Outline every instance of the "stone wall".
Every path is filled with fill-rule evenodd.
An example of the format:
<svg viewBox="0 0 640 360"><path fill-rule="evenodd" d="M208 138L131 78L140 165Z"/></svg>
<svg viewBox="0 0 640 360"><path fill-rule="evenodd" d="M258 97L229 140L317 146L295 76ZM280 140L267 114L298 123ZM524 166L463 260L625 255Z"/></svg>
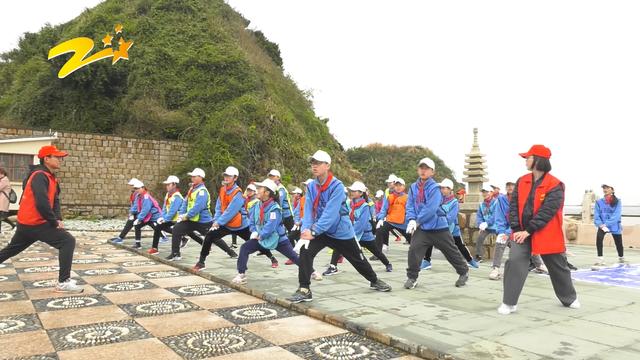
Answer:
<svg viewBox="0 0 640 360"><path fill-rule="evenodd" d="M58 132L58 138L53 143L61 149L68 152L59 175L62 190L61 201L63 212L67 214L98 215L108 217L124 215L128 209L129 190L127 183L130 178L136 177L143 181L157 199L162 195L162 182L173 168L188 158L188 145L184 142L160 140L147 140L117 136L63 132ZM44 131L28 129L0 128L0 138L39 136L49 135L49 131Z"/></svg>
<svg viewBox="0 0 640 360"><path fill-rule="evenodd" d="M461 234L463 241L469 250L471 255L475 258L475 248L476 244L475 240L477 239L479 230L476 224L476 211L461 209L458 216L459 223L461 230ZM482 259L492 259L494 254L496 236L493 233L485 238L483 245L483 250Z"/></svg>

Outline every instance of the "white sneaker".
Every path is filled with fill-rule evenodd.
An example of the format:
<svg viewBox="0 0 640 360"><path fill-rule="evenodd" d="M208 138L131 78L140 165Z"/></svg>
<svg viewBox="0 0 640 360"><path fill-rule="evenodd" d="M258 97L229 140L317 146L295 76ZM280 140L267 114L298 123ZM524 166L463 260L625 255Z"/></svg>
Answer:
<svg viewBox="0 0 640 360"><path fill-rule="evenodd" d="M574 300L569 306L570 308L575 309L580 309L581 305L579 301L578 300L578 299Z"/></svg>
<svg viewBox="0 0 640 360"><path fill-rule="evenodd" d="M77 285L76 281L71 279L69 279L64 282L60 283L57 284L54 291L56 292L63 293L82 293L84 290L84 288Z"/></svg>
<svg viewBox="0 0 640 360"><path fill-rule="evenodd" d="M501 277L501 273L500 268L496 267L493 267L492 270L489 275L489 279L494 280L499 280Z"/></svg>
<svg viewBox="0 0 640 360"><path fill-rule="evenodd" d="M543 274L548 274L548 270L547 267L543 264L539 265L541 266L536 267L535 271L538 273Z"/></svg>
<svg viewBox="0 0 640 360"><path fill-rule="evenodd" d="M388 252L388 247L387 245L383 245L382 247L382 251L387 252Z"/></svg>
<svg viewBox="0 0 640 360"><path fill-rule="evenodd" d="M595 264L591 267L591 270L595 271L603 269L606 265L606 264L602 258L598 258L598 259Z"/></svg>
<svg viewBox="0 0 640 360"><path fill-rule="evenodd" d="M246 284L247 282L247 278L246 274L238 274L232 279L232 283L237 284Z"/></svg>
<svg viewBox="0 0 640 360"><path fill-rule="evenodd" d="M311 279L317 281L322 281L323 279L322 275L316 271L314 271L311 275Z"/></svg>
<svg viewBox="0 0 640 360"><path fill-rule="evenodd" d="M514 312L516 312L517 308L517 305L510 306L503 303L502 303L498 309L497 308L498 313L504 315L508 315Z"/></svg>

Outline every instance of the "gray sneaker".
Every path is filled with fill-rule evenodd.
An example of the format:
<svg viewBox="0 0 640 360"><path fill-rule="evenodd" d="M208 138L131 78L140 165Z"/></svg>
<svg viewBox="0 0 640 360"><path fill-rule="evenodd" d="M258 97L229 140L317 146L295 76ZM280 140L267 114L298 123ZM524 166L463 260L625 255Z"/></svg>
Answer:
<svg viewBox="0 0 640 360"><path fill-rule="evenodd" d="M373 291L374 290L382 292L388 292L392 290L391 286L379 279L376 279L378 280L374 283L370 283L370 287Z"/></svg>
<svg viewBox="0 0 640 360"><path fill-rule="evenodd" d="M414 279L408 278L405 283L404 285L405 289L412 289L416 287L417 285L417 279Z"/></svg>
<svg viewBox="0 0 640 360"><path fill-rule="evenodd" d="M84 289L83 287L77 285L76 281L71 279L68 279L65 281L57 284L54 291L56 292L63 293L81 293L85 290Z"/></svg>
<svg viewBox="0 0 640 360"><path fill-rule="evenodd" d="M468 279L468 273L466 273L464 274L459 276L459 279L455 282L455 286L458 287L460 287L465 286L466 282Z"/></svg>

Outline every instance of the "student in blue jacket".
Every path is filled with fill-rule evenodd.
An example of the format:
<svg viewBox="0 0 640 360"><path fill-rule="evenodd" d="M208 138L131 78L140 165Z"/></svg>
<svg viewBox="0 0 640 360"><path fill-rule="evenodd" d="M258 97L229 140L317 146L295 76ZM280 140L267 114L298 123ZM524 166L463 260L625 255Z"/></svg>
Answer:
<svg viewBox="0 0 640 360"><path fill-rule="evenodd" d="M344 185L330 171L331 158L328 153L319 150L310 159L314 181L308 185L307 189L303 219L301 229L301 238L296 245L296 250L300 252L299 274L299 288L288 300L295 303L312 301L312 294L310 288L310 279L313 268L313 261L315 257L323 248L328 247L340 253L355 267L358 272L370 282L370 287L378 291L390 291L391 287L379 279L359 248L347 209Z"/></svg>
<svg viewBox="0 0 640 360"><path fill-rule="evenodd" d="M459 276L454 286L459 287L466 285L469 269L464 259L454 244L454 240L450 231L446 213L442 208L442 196L440 187L433 178L435 170L435 163L430 158L423 158L418 165L418 180L411 185L406 206L406 215L408 220L407 233L413 233L408 255L407 279L404 285L405 289L412 289L416 287L421 263L429 246L434 246L441 251L447 260L455 269Z"/></svg>
<svg viewBox="0 0 640 360"><path fill-rule="evenodd" d="M133 223L138 212L137 207L137 201L138 193L135 186L142 182L136 178L131 178L128 183L131 193L129 199L130 204L128 217L126 222L120 234L116 237L111 239L112 242L118 244L122 244L125 238L128 233L133 227Z"/></svg>
<svg viewBox="0 0 640 360"><path fill-rule="evenodd" d="M375 242L375 237L373 233L372 217L376 207L372 207L366 194L366 187L362 182L356 181L348 189L350 193L350 200L348 204L349 217L354 227L355 237L361 246L367 249L378 258L385 266L387 272L392 272L392 265ZM337 267L338 261L341 256L340 252L334 251L332 255L329 268L322 274L328 276L333 275L339 272Z"/></svg>
<svg viewBox="0 0 640 360"><path fill-rule="evenodd" d="M482 188L482 194L484 201L479 206L476 215L476 224L480 230L476 239L476 262L483 262L484 248L483 250L484 240L491 234L495 234L494 214L497 204L496 196L493 191L487 188Z"/></svg>
<svg viewBox="0 0 640 360"><path fill-rule="evenodd" d="M192 238L201 244L203 243L195 233L196 231L201 234L206 234L213 222L212 215L210 211L210 197L209 192L204 183L205 173L201 168L196 168L188 174L191 178L192 185L188 191L179 211L179 215L172 230L172 252L166 259L170 261L174 261L181 260L180 248L185 247L189 240L184 236L192 232Z"/></svg>
<svg viewBox="0 0 640 360"><path fill-rule="evenodd" d="M619 263L625 264L622 234L622 227L621 223L622 205L620 199L616 197L615 192L613 187L604 183L602 186L604 197L596 201L594 212L594 222L597 229L596 241L597 253L598 258L595 264L593 265L592 270L599 270L606 265L603 256L603 241L606 234L610 233L614 240L619 259Z"/></svg>
<svg viewBox="0 0 640 360"><path fill-rule="evenodd" d="M243 195L242 190L236 183L239 176L239 170L232 166L228 166L223 175L224 180L219 191L219 195L216 201L215 214L210 230L205 237L201 250L199 260L192 269L195 271L200 271L204 269L206 259L210 253L212 244L216 245L231 257L236 259L237 255L222 239L225 236L234 234L246 241L250 239L251 232L249 228L249 222L247 216L247 210L245 206L245 199ZM269 249L263 252L268 256L272 263L273 268L278 267L278 262Z"/></svg>
<svg viewBox="0 0 640 360"><path fill-rule="evenodd" d="M453 192L453 181L449 179L444 179L439 185L441 190L443 202L441 206L446 214L450 231L453 237L456 246L469 265L474 268L479 268L479 265L475 259L474 260L461 238L461 231L458 222L459 202L456 196ZM431 268L431 258L433 246L431 246L427 249L427 253L424 260L422 261L421 268L423 270Z"/></svg>
<svg viewBox="0 0 640 360"><path fill-rule="evenodd" d="M161 215L162 211L157 201L151 194L150 195L142 182L138 184L142 187L137 188L138 196L136 201L137 205L138 213L133 223L135 236L135 243L134 248L141 249L141 229L145 226L150 226L155 232L156 226L156 222Z"/></svg>
<svg viewBox="0 0 640 360"><path fill-rule="evenodd" d="M287 237L286 233L286 229L283 223L283 215L279 203L278 185L272 179L265 179L262 183L254 183L257 188L257 197L260 201L250 209L248 216L250 231L250 239L241 246L237 264L238 273L232 282L238 284L247 284L247 279L246 272L249 255L258 251L263 251L276 250L298 265L299 259Z"/></svg>

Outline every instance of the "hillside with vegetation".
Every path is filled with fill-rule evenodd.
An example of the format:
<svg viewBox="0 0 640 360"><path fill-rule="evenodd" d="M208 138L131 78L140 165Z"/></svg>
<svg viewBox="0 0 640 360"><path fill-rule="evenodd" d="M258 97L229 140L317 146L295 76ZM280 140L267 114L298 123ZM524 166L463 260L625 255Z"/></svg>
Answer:
<svg viewBox="0 0 640 360"><path fill-rule="evenodd" d="M160 138L184 140L191 144L190 162L175 170L184 170L199 166L217 173L230 164L237 165L243 176L265 174L272 167L280 169L286 182L301 181L309 176L307 157L320 147L334 156L334 171L347 182L357 176L347 161L342 147L329 132L326 121L316 116L311 100L284 72L278 45L268 40L262 32L249 29L249 21L221 0L106 0L65 24L44 27L37 33L26 33L20 41L18 48L0 55L0 125L122 135L143 138ZM110 59L95 62L61 79L57 78L58 71L72 54L46 60L49 49L62 42L80 36L91 38L96 44L92 54L102 49L101 39L108 33L114 34L114 24L124 25L123 37L134 42L129 51L129 58L112 65Z"/></svg>
<svg viewBox="0 0 640 360"><path fill-rule="evenodd" d="M417 174L416 170L418 161L425 157L431 158L434 162L436 166L436 171L435 178L438 182L447 177L453 181L456 189L463 188L462 184L458 183L451 169L437 156L430 149L419 146L389 146L378 144L372 144L362 147L358 147L347 150L347 157L352 166L362 174L362 178L365 184L372 190L380 189L384 189L384 182L391 173L403 178L408 184L414 182L417 178Z"/></svg>

